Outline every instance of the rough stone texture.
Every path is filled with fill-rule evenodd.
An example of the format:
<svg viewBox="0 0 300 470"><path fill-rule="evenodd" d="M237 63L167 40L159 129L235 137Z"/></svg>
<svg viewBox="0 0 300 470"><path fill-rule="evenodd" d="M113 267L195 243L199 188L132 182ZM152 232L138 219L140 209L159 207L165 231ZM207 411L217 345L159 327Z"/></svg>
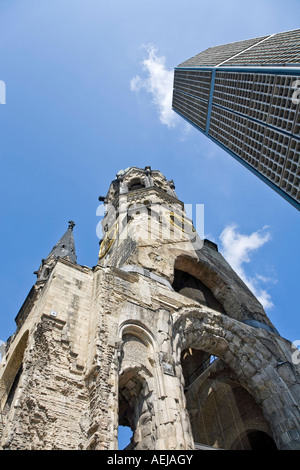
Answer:
<svg viewBox="0 0 300 470"><path fill-rule="evenodd" d="M175 223L176 217L182 216L183 205L176 197L173 182L168 182L161 173L147 168L143 170L132 168L120 173L112 183L105 200L107 211L103 220L104 238L101 244L99 263L93 268L78 265L67 258L57 259L46 278L34 285L16 318L17 330L7 343L5 356L0 366L0 395L1 409L0 432L2 449L85 449L106 450L118 448L118 424L130 426L133 431L130 449L177 449L212 448L241 449L274 446L280 449L300 449L300 381L299 366L292 363L292 344L278 335L258 301L221 256L214 243L201 241L188 223L184 231ZM177 271L185 274L175 279Z"/></svg>

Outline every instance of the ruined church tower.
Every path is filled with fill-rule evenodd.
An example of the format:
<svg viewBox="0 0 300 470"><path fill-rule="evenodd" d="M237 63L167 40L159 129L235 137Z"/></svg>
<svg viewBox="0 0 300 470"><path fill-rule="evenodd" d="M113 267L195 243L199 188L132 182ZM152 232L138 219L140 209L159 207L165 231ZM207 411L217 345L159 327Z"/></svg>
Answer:
<svg viewBox="0 0 300 470"><path fill-rule="evenodd" d="M99 198L103 204L102 234L98 264L92 268L77 264L73 234L74 222L70 221L66 232L39 267L36 281L16 317L16 331L7 341L0 368L0 449L77 449L118 450L118 425L129 426L133 433L128 449L144 450L243 449L300 449L300 367L293 362L293 344L280 336L258 301L221 255L214 243L200 238L176 194L173 181L168 181L158 170L131 167L118 173L109 188L107 195Z"/></svg>

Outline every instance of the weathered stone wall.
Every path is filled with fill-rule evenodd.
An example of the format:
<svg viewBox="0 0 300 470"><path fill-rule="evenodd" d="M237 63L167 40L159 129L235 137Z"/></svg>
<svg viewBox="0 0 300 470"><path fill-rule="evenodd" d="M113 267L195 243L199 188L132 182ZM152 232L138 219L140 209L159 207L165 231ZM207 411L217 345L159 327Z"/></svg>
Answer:
<svg viewBox="0 0 300 470"><path fill-rule="evenodd" d="M39 292L34 304L29 312L22 312L27 317L25 322L20 321L20 328L16 331L6 355L5 362L2 363L0 381L2 391L7 397L12 389L13 377L10 377L11 361L17 355L25 333L29 337L24 350L22 346L22 371L18 386L10 400L10 406L3 409L3 421L6 425L3 430L1 444L3 448L16 449L41 449L80 448L82 437L80 422L82 413L89 402L85 379L87 359L86 353L89 336L90 303L92 280L90 270L73 265L65 261L60 261L56 265L46 285Z"/></svg>
<svg viewBox="0 0 300 470"><path fill-rule="evenodd" d="M63 326L62 322L43 316L33 335L32 341L25 353L23 370L19 390L7 417L8 425L3 437L2 448L17 449L77 449L81 440L80 419L82 410L87 401L87 395L85 385L81 373L75 370L71 371L70 366L74 360L74 356L68 344L62 344L61 335Z"/></svg>
<svg viewBox="0 0 300 470"><path fill-rule="evenodd" d="M261 328L255 328L200 304L176 292L161 278L115 268L97 266L93 271L60 260L53 271L52 276L39 294L34 305L10 345L6 359L7 367L16 352L14 374L22 361L23 370L10 407L5 409L2 448L17 449L116 449L120 408L128 406L130 423L134 430L132 447L138 449L191 449L195 445L184 391L185 383L182 370L181 352L189 347L219 356L235 375L237 383L251 394L263 414L265 422L279 449L294 449L299 447L299 372L291 361L291 344L276 334ZM12 384L4 362L0 382L8 394ZM18 353L18 345L27 330L29 336Z"/></svg>

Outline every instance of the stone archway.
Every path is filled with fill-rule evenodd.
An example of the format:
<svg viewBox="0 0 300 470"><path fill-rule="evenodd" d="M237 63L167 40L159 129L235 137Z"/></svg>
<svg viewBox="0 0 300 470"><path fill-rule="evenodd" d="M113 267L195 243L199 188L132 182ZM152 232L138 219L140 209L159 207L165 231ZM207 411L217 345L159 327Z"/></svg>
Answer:
<svg viewBox="0 0 300 470"><path fill-rule="evenodd" d="M149 449L154 449L154 398L155 394L153 388L149 384L153 378L152 367L150 362L153 355L152 341L147 331L139 325L131 323L127 323L121 327L121 345L119 361L119 384L118 389L119 411L119 425L128 426L132 431L133 435L130 448L138 450Z"/></svg>
<svg viewBox="0 0 300 470"><path fill-rule="evenodd" d="M8 364L0 380L0 410L4 407L11 389L16 387L14 385L17 377L19 377L22 365L24 353L27 345L29 332L28 330L24 332L17 345L15 345L12 355L9 359Z"/></svg>
<svg viewBox="0 0 300 470"><path fill-rule="evenodd" d="M272 331L276 331L274 327L266 315L262 306L253 294L220 254L218 253L218 259L207 255L204 247L203 249L197 251L197 258L191 256L187 254L182 254L176 257L174 261L174 272L171 281L171 285L174 280L176 270L180 270L189 274L203 283L211 292L217 301L222 307L227 315L237 320L242 321L253 319L260 322ZM206 304L210 307L215 309L212 305Z"/></svg>
<svg viewBox="0 0 300 470"><path fill-rule="evenodd" d="M119 409L122 413L121 424L129 424L134 434L132 441L131 449L144 450L180 450L193 448L192 436L190 429L188 415L184 405L184 393L181 387L180 379L174 371L175 365L173 355L171 329L172 320L169 313L164 311L165 322L167 317L168 334L164 330L154 336L140 320L125 320L120 329L120 340L119 357L120 362L119 373ZM164 323L160 314L160 327Z"/></svg>
<svg viewBox="0 0 300 470"><path fill-rule="evenodd" d="M264 417L261 409L252 396L239 382L231 369L218 357L208 365L188 386L185 391L186 399L186 406L189 413L195 443L217 449L255 450L259 444L263 444L264 440L259 438L258 433L262 432L271 438L272 434L269 425ZM243 438L251 431L255 432L258 439ZM198 350L192 350L194 354Z"/></svg>
<svg viewBox="0 0 300 470"><path fill-rule="evenodd" d="M175 347L177 351L177 365L180 366L181 351L187 348L199 349L219 357L233 370L242 386L253 396L256 402L261 408L265 417L269 424L278 449L300 449L300 443L298 439L287 439L287 431L294 433L299 431L300 412L288 384L280 374L278 369L280 365L276 358L264 344L261 339L270 333L245 325L227 316L204 307L193 309L185 308L181 309L174 314L173 330ZM182 376L182 385L184 385L184 380ZM281 428L277 424L281 422Z"/></svg>

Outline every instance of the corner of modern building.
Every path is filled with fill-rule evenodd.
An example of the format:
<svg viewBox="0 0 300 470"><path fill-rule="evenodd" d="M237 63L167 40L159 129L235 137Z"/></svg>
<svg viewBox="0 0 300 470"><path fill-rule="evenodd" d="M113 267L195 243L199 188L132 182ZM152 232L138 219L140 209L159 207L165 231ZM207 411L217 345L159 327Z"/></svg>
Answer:
<svg viewBox="0 0 300 470"><path fill-rule="evenodd" d="M173 110L226 151L296 208L300 210L300 167L299 163L300 147L300 29L273 34L209 48L177 66L174 71Z"/></svg>

